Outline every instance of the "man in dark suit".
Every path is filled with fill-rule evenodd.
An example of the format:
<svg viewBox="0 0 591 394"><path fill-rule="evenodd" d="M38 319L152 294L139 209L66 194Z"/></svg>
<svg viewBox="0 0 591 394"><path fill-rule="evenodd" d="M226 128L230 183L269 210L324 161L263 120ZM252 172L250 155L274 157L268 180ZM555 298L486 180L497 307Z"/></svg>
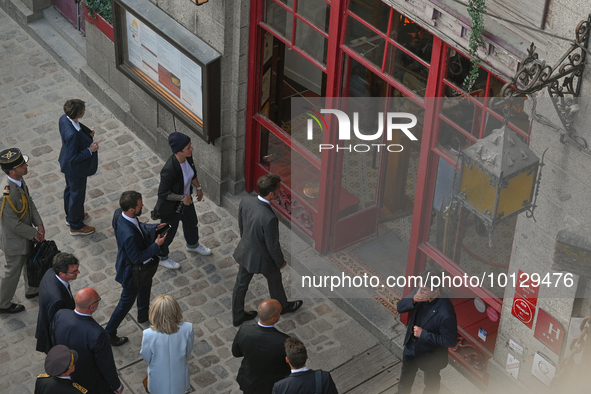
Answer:
<svg viewBox="0 0 591 394"><path fill-rule="evenodd" d="M274 326L279 320L281 312L281 304L276 300L271 299L262 302L259 306L259 322L247 324L240 327L232 345L232 353L234 357L244 357L238 372L237 378L240 388L245 394L271 394L274 383L289 375L289 368L285 361L286 355L284 345L285 341L289 336L277 330Z"/></svg>
<svg viewBox="0 0 591 394"><path fill-rule="evenodd" d="M248 196L243 198L240 203L238 221L241 239L233 255L235 261L239 264L239 268L232 296L233 326L239 326L245 321L255 318L257 313L255 311L245 312L244 308L245 298L249 284L254 274L263 274L267 280L271 299L278 300L282 307L283 314L294 312L302 306L303 302L300 300L288 302L282 282L281 270L287 263L284 258L279 241L279 222L269 203L279 196L281 178L273 174L262 175L257 182L257 188L259 193L258 197Z"/></svg>
<svg viewBox="0 0 591 394"><path fill-rule="evenodd" d="M425 388L423 392L431 394L439 393L440 385L440 370L446 367L448 363L448 348L456 345L458 336L456 315L452 302L447 297L442 299L438 282L433 280L433 276L442 276L435 271L425 271L421 276L421 286L414 289L409 295L398 302L397 309L399 313L411 312L404 341L403 361L401 375L398 387L398 393L405 394L410 393L418 369L424 370L424 378Z"/></svg>
<svg viewBox="0 0 591 394"><path fill-rule="evenodd" d="M291 369L291 374L286 378L275 383L272 394L307 394L311 393L322 394L338 394L335 384L329 372L318 370L316 371L308 369L305 365L308 358L307 351L303 343L294 337L290 337L285 342L286 361L289 365Z"/></svg>
<svg viewBox="0 0 591 394"><path fill-rule="evenodd" d="M120 394L123 390L123 386L118 376L108 335L104 329L93 319L92 315L97 309L101 299L96 291L91 288L83 288L77 292L75 299L76 303L76 310L62 309L56 313L52 327L53 342L59 345L64 345L77 352L79 357L75 370L71 375L72 379L93 393L108 394Z"/></svg>
<svg viewBox="0 0 591 394"><path fill-rule="evenodd" d="M84 207L87 177L95 174L98 166L98 142L92 140L95 132L78 121L85 115L85 102L79 99L66 100L63 108L65 113L59 120L59 129L62 142L59 158L60 167L65 176L66 186L64 193L64 207L67 221L70 227L70 234L75 236L92 234L96 228L84 224L83 220L87 217Z"/></svg>
<svg viewBox="0 0 591 394"><path fill-rule="evenodd" d="M75 302L71 290L69 282L76 279L79 272L79 262L77 258L71 254L67 253L58 253L53 260L53 267L46 272L40 283L39 292L39 309L36 332L35 336L37 340L36 350L47 354L53 346L50 333L50 325L53 321L56 312L61 309L75 309Z"/></svg>
<svg viewBox="0 0 591 394"><path fill-rule="evenodd" d="M192 155L193 149L190 137L182 133L174 132L168 136L169 145L173 153L164 165L160 174L160 182L158 190L158 200L152 216L171 226L167 239L161 247L159 255L160 259L160 265L170 269L180 269L180 264L169 257L169 246L173 242L179 223L183 222L183 233L186 243L186 251L204 256L211 255L212 251L199 243L198 219L193 201L192 192L196 190L196 201L203 201L203 190L197 176L197 172Z"/></svg>
<svg viewBox="0 0 591 394"><path fill-rule="evenodd" d="M83 387L79 384L72 381L70 376L75 370L75 364L78 358L77 352L69 349L63 345L55 345L47 354L44 366L46 373L38 376L36 381L34 394L86 394L88 390Z"/></svg>
<svg viewBox="0 0 591 394"><path fill-rule="evenodd" d="M166 238L167 234L162 234L156 237L155 230L166 224L150 225L139 222L138 218L143 207L142 195L134 191L127 191L121 194L119 202L120 208L115 211L112 222L118 247L118 251L116 263L116 281L121 284L123 288L119 302L112 315L105 329L113 346L119 346L127 342L128 337L117 337L117 329L137 299L138 315L137 319L140 324L148 321L149 302L152 282L151 278L142 288L137 288L133 282L132 265L149 264L158 264L157 254Z"/></svg>

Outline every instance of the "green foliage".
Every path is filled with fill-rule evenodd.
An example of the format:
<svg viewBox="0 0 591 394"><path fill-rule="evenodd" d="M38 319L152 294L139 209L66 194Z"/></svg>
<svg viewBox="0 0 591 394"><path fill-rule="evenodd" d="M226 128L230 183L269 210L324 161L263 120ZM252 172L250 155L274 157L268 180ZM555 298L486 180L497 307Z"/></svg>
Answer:
<svg viewBox="0 0 591 394"><path fill-rule="evenodd" d="M477 51L479 47L486 47L482 36L482 32L484 29L484 22L483 13L486 12L487 8L485 4L485 0L469 0L468 5L468 12L472 20L472 28L469 43L469 53L471 64L471 68L463 83L463 90L468 93L470 92L478 76L479 70L479 60L477 56Z"/></svg>
<svg viewBox="0 0 591 394"><path fill-rule="evenodd" d="M94 13L98 14L104 18L108 23L112 25L113 23L112 9L111 0L85 0L85 6L89 11L89 12L92 17Z"/></svg>

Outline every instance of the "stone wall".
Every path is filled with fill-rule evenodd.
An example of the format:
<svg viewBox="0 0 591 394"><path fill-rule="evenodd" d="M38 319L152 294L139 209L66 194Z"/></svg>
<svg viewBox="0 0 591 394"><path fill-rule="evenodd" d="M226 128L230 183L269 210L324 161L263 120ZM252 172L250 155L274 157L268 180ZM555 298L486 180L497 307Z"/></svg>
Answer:
<svg viewBox="0 0 591 394"><path fill-rule="evenodd" d="M520 269L526 272L544 274L555 272L551 269L557 232L564 228L591 222L591 178L589 174L591 158L570 145L561 143L557 131L534 120L532 125L530 147L541 158L544 150L548 149L544 160L543 175L535 213L536 222L522 214L518 218L509 273L516 272ZM498 381L516 381L504 371L509 352L521 362L518 381L534 391L540 390L546 387L531 374L534 355L539 351L557 362L559 358L534 337L535 323L541 307L557 320L567 333L572 316L585 316L591 314L588 304L576 304L575 297L590 296L584 280L578 289L579 279L575 274L573 287L557 293L542 286L540 290L534 326L530 329L514 317L511 312L515 288L506 287L502 314L494 357L496 371L489 370ZM581 20L586 20L588 16L583 10L589 11L588 4L578 0L554 4L548 32L574 40L576 27ZM548 39L542 46L541 60L546 60L549 65L556 63L568 48L568 42L558 39ZM538 95L536 112L548 118L556 125L562 125L545 89ZM575 126L577 134L591 142L591 133L588 128L589 114L586 110L589 101L583 98ZM590 70L586 68L584 75L581 96L586 97L591 90ZM509 348L509 340L513 340L525 349L522 357ZM565 334L563 354L568 354Z"/></svg>
<svg viewBox="0 0 591 394"><path fill-rule="evenodd" d="M171 113L124 75L116 69L114 44L93 25L87 23L87 61L91 70L82 81L93 93L104 95L99 99L111 110L137 135L152 149L164 159L170 156L167 140L168 135L175 130L191 136L199 179L203 186L206 197L220 205L223 193L239 194L244 188L244 148L248 41L249 1L245 0L229 2L211 1L199 7L189 1L169 0L152 2L184 27L222 54L221 67L221 136L211 144L207 144ZM102 93L98 86L97 76L108 85L106 92Z"/></svg>

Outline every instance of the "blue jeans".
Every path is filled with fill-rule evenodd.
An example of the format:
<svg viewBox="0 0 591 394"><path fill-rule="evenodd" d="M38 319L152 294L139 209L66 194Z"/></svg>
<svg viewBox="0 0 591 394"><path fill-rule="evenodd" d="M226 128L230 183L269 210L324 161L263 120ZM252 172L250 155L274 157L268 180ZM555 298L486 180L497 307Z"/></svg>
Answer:
<svg viewBox="0 0 591 394"><path fill-rule="evenodd" d="M185 240L188 247L193 248L197 247L199 245L198 222L194 204L189 204L184 210L183 214L175 214L170 217L161 217L161 223L168 223L171 227L168 232L164 242L160 247L160 252L158 255L162 261L168 258L169 250L169 246L173 241L179 226L179 222L182 221L183 225L183 231Z"/></svg>
<svg viewBox="0 0 591 394"><path fill-rule="evenodd" d="M64 193L64 209L66 214L66 218L71 228L77 230L81 229L85 226L83 222L84 216L84 205L87 182L87 177L78 178L65 176L66 186Z"/></svg>
<svg viewBox="0 0 591 394"><path fill-rule="evenodd" d="M109 334L111 338L115 337L117 333L117 329L137 299L138 316L138 320L148 320L149 303L152 281L149 284L140 289L134 288L133 286L129 287L124 286L121 295L119 302L112 315L105 329L105 331Z"/></svg>

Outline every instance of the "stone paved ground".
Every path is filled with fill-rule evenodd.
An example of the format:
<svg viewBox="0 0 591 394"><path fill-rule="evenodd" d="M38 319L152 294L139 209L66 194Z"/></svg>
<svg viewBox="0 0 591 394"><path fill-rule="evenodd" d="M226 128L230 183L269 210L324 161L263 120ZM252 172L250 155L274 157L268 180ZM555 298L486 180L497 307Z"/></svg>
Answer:
<svg viewBox="0 0 591 394"><path fill-rule="evenodd" d="M120 285L114 281L115 269L116 243L110 223L121 192L132 189L142 192L147 209L154 206L159 174L163 162L99 103L41 47L0 9L0 149L15 146L30 156L27 180L32 196L45 223L48 238L56 241L61 250L75 254L81 261L81 275L71 284L74 290L92 285L103 299L95 317L98 322L105 325L120 295ZM234 379L241 360L232 358L230 348L236 330L231 324L230 301L237 266L230 257L238 241L237 221L225 210L207 201L207 191L205 201L197 204L202 243L213 250L213 256L203 257L185 253L181 235L177 236L171 248L171 257L182 264L180 272L160 268L154 280L152 296L170 292L180 301L186 320L193 323L196 336L194 350L190 363L192 388L199 393L227 393L239 391ZM57 124L65 99L80 98L88 103L83 123L96 129L96 137L100 145L98 174L88 179L86 209L92 218L89 224L96 227L96 233L88 237L70 237L63 210L62 197L64 182L57 159L61 145ZM376 344L377 340L331 302L312 290L301 311L281 320L278 326L282 331L296 335L307 344L310 354L310 366L331 370ZM43 372L44 355L36 352L34 335L38 310L38 300L25 300L22 279L14 299L27 307L26 312L15 315L0 315L0 393L33 393L35 376ZM145 376L147 364L139 356L142 325L137 324L135 307L123 323L118 334L130 336L130 343L114 350L115 358L127 392L141 393L141 380ZM247 304L253 308L268 295L266 285L258 278L251 284Z"/></svg>

